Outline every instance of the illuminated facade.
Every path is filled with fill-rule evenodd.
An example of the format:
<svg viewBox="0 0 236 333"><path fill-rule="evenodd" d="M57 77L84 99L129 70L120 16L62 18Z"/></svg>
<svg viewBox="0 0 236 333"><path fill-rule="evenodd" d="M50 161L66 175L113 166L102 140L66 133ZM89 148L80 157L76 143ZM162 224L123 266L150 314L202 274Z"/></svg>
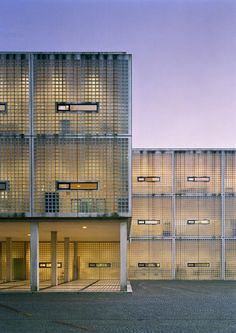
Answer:
<svg viewBox="0 0 236 333"><path fill-rule="evenodd" d="M0 209L1 259L0 280L9 281L20 278L31 280L31 290L38 290L40 281L51 279L52 285L56 285L60 279L68 281L74 278L99 278L103 277L120 279L121 289L126 289L126 276L127 228L131 212L131 56L124 53L0 53Z"/></svg>
<svg viewBox="0 0 236 333"><path fill-rule="evenodd" d="M130 234L129 265L129 279L236 279L236 176L235 172L236 164L236 150L175 150L133 149L133 205L132 222Z"/></svg>
<svg viewBox="0 0 236 333"><path fill-rule="evenodd" d="M121 291L127 289L127 278L134 279L236 279L236 150L197 150L131 149L131 56L125 53L0 53L0 282L29 281L32 292L47 286L55 286L61 282L110 279L119 281Z"/></svg>

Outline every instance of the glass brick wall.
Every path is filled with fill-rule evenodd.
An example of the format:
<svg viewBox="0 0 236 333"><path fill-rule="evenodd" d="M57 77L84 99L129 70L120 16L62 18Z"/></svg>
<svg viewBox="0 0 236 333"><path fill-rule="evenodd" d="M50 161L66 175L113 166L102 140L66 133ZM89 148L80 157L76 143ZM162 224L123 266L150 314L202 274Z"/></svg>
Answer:
<svg viewBox="0 0 236 333"><path fill-rule="evenodd" d="M0 199L0 214L5 217L14 215L39 216L117 216L128 217L131 213L131 73L131 57L125 53L74 53L66 54L42 53L12 54L0 53ZM57 182L75 183L96 182L96 190L78 188L73 190L60 191ZM62 109L57 107L62 104Z"/></svg>
<svg viewBox="0 0 236 333"><path fill-rule="evenodd" d="M133 149L133 212L130 232L129 267L129 278L134 279L183 279L236 279L235 251L236 241L236 177L235 169L236 163L236 152L228 150L224 151L216 150L149 150ZM162 246L163 243L169 244L168 248ZM147 265L138 265L144 261ZM165 274L161 273L164 268Z"/></svg>

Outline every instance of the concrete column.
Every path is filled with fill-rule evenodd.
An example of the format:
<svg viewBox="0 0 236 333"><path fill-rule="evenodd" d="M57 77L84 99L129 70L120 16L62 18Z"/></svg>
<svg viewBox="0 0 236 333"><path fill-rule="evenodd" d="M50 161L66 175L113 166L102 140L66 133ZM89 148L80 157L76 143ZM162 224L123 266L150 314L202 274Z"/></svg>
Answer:
<svg viewBox="0 0 236 333"><path fill-rule="evenodd" d="M51 231L51 285L54 286L58 285L57 270L57 232L55 231Z"/></svg>
<svg viewBox="0 0 236 333"><path fill-rule="evenodd" d="M73 280L77 280L79 279L78 266L78 241L75 241L74 244L74 252L73 267Z"/></svg>
<svg viewBox="0 0 236 333"><path fill-rule="evenodd" d="M8 282L12 281L13 277L12 260L12 239L10 238L6 238L6 282Z"/></svg>
<svg viewBox="0 0 236 333"><path fill-rule="evenodd" d="M123 291L127 291L127 222L121 222L120 225L120 290Z"/></svg>
<svg viewBox="0 0 236 333"><path fill-rule="evenodd" d="M70 269L70 240L67 236L65 239L64 237L64 282L69 282L70 280L70 273L69 275Z"/></svg>
<svg viewBox="0 0 236 333"><path fill-rule="evenodd" d="M2 242L0 242L0 280L3 280L2 271L3 256L2 251Z"/></svg>
<svg viewBox="0 0 236 333"><path fill-rule="evenodd" d="M30 283L31 291L34 292L39 290L39 226L37 222L31 222L30 225Z"/></svg>

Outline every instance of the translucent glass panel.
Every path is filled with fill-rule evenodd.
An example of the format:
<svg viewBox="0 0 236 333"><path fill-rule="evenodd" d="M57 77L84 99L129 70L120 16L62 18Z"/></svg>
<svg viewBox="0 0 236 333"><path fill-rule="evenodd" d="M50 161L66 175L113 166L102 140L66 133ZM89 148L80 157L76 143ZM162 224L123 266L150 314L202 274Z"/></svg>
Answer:
<svg viewBox="0 0 236 333"><path fill-rule="evenodd" d="M24 280L29 279L29 275L30 275L28 258L29 250L29 242L12 242L12 255L11 259L12 271L12 279L15 280ZM7 259L6 250L6 242L1 242L0 245L0 283L1 281L5 281L7 280L6 273L6 264L7 266L6 257Z"/></svg>
<svg viewBox="0 0 236 333"><path fill-rule="evenodd" d="M133 193L151 194L154 193L172 193L172 173L171 168L172 162L172 156L169 152L147 151L138 151L134 150L133 153L133 189ZM138 177L160 177L160 181L157 182L153 181L138 181Z"/></svg>
<svg viewBox="0 0 236 333"><path fill-rule="evenodd" d="M226 279L231 280L235 280L236 278L236 241L234 240L226 240L225 245L225 259L226 263L225 268L225 275Z"/></svg>
<svg viewBox="0 0 236 333"><path fill-rule="evenodd" d="M209 236L221 236L221 197L217 197L212 197L176 197L176 235L181 236Z"/></svg>
<svg viewBox="0 0 236 333"><path fill-rule="evenodd" d="M226 196L225 199L225 236L228 237L236 237L236 197L232 197Z"/></svg>
<svg viewBox="0 0 236 333"><path fill-rule="evenodd" d="M120 263L119 244L118 242L90 243L86 243L80 242L78 245L79 267L79 279L118 279L120 270ZM89 267L91 263L104 264L110 264L110 267Z"/></svg>
<svg viewBox="0 0 236 333"><path fill-rule="evenodd" d="M171 241L163 240L150 241L144 240L134 240L129 243L129 279L148 279L152 280L159 279L171 279ZM150 265L155 263L160 264L156 268L155 265ZM145 266L139 264L146 264L146 267L142 267Z"/></svg>
<svg viewBox="0 0 236 333"><path fill-rule="evenodd" d="M176 279L203 280L220 279L221 267L221 245L220 241L206 240L176 240ZM195 267L189 267L189 264L195 264Z"/></svg>
<svg viewBox="0 0 236 333"><path fill-rule="evenodd" d="M21 214L29 211L29 187L30 189L29 178L30 173L29 170L29 144L28 139L20 138L1 137L0 140L0 181L7 181L7 186L6 190L0 190L0 214L4 215L11 215L17 213Z"/></svg>
<svg viewBox="0 0 236 333"><path fill-rule="evenodd" d="M57 260L58 264L57 275L59 283L64 281L64 243L62 242L57 242ZM51 243L49 242L40 242L39 245L39 263L44 263L51 264ZM42 268L40 264L39 273L40 282L41 281L47 281L51 279L51 268L49 267Z"/></svg>
<svg viewBox="0 0 236 333"><path fill-rule="evenodd" d="M236 167L236 153L234 152L226 152L225 155L225 172L224 174L225 178L224 182L225 188L225 193L232 194L236 192L236 171L235 173Z"/></svg>
<svg viewBox="0 0 236 333"><path fill-rule="evenodd" d="M59 55L34 55L34 111L35 133L46 134L60 134L65 135L86 134L128 134L129 128L130 89L129 84L129 60L127 55L83 55L75 54ZM85 103L90 102L99 103L99 112L56 112L56 103L59 102L83 102Z"/></svg>
<svg viewBox="0 0 236 333"><path fill-rule="evenodd" d="M0 54L0 103L6 103L6 112L0 112L0 134L27 134L29 131L28 101L29 95L29 87L28 62L26 55L16 54Z"/></svg>
<svg viewBox="0 0 236 333"><path fill-rule="evenodd" d="M175 189L176 193L184 194L187 195L193 193L204 194L211 193L215 193L217 194L221 192L221 170L220 165L221 157L220 152L202 151L194 151L190 152L186 151L187 152L176 152L175 157ZM198 178L190 179L194 177L210 177L206 180Z"/></svg>
<svg viewBox="0 0 236 333"><path fill-rule="evenodd" d="M133 197L133 205L131 230L130 237L150 236L160 236L167 237L171 235L172 223L171 198L143 197ZM141 220L155 220L159 222L155 225L148 224L148 225L137 223Z"/></svg>
<svg viewBox="0 0 236 333"><path fill-rule="evenodd" d="M128 214L128 139L102 139L96 138L92 139L71 139L67 138L61 139L53 139L38 139L35 143L35 209L36 213L53 213L74 214L75 216L97 214L101 215L108 214ZM56 189L56 181L93 181L98 182L98 190L77 190L61 191Z"/></svg>

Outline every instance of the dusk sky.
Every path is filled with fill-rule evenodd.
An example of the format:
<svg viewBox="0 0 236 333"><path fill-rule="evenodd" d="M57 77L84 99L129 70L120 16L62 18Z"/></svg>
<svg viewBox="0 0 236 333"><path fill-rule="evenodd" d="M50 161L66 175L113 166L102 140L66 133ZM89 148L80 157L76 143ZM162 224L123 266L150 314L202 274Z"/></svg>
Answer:
<svg viewBox="0 0 236 333"><path fill-rule="evenodd" d="M236 1L197 0L32 0L0 0L0 51L127 51L133 55L133 147L180 148L191 147L236 148Z"/></svg>

